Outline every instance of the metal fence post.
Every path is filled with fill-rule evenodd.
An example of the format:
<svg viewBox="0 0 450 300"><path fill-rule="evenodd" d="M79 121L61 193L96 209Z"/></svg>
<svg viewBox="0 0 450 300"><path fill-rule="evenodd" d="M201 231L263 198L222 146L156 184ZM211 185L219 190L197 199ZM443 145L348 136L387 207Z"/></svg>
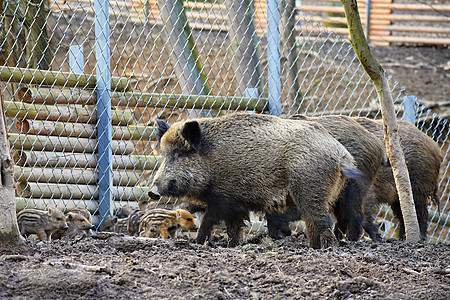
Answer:
<svg viewBox="0 0 450 300"><path fill-rule="evenodd" d="M95 49L96 53L97 99L97 128L98 142L97 146L98 158L98 166L99 180L98 184L99 196L99 208L100 218L99 229L106 217L112 214L112 153L111 144L112 134L111 111L111 80L110 57L110 43L109 20L109 2L106 0L95 0Z"/></svg>
<svg viewBox="0 0 450 300"><path fill-rule="evenodd" d="M417 97L413 96L404 96L403 101L404 111L402 119L407 121L415 125L415 106L417 99Z"/></svg>
<svg viewBox="0 0 450 300"><path fill-rule="evenodd" d="M365 36L367 41L370 42L370 28L371 10L371 0L366 0L366 5L365 3L366 8L365 25Z"/></svg>
<svg viewBox="0 0 450 300"><path fill-rule="evenodd" d="M280 44L279 21L279 11L278 7L279 5L278 0L268 0L267 5L267 28L268 56L268 89L269 111L271 115L281 116L281 86L280 63Z"/></svg>

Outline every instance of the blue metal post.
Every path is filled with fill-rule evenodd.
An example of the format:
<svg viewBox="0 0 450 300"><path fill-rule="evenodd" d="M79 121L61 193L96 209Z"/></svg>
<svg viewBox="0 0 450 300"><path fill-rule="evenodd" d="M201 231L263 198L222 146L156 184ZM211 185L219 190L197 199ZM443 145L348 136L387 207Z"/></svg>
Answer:
<svg viewBox="0 0 450 300"><path fill-rule="evenodd" d="M111 108L111 81L110 58L110 43L109 20L109 4L108 0L95 0L95 36L97 89L97 127L98 143L97 147L98 155L98 166L99 180L98 184L99 194L99 206L100 220L99 229L106 217L112 214L112 156L111 141L112 137Z"/></svg>
<svg viewBox="0 0 450 300"><path fill-rule="evenodd" d="M281 114L281 87L280 64L280 44L279 21L279 5L278 0L267 0L267 31L268 53L268 88L269 110L270 114L280 116Z"/></svg>
<svg viewBox="0 0 450 300"><path fill-rule="evenodd" d="M370 28L371 10L371 0L366 0L366 5L365 3L366 8L365 25L366 26L365 31L365 36L367 41L369 42L370 38Z"/></svg>
<svg viewBox="0 0 450 300"><path fill-rule="evenodd" d="M415 106L417 98L418 97L412 96L404 96L403 101L404 111L402 119L407 121L415 125Z"/></svg>

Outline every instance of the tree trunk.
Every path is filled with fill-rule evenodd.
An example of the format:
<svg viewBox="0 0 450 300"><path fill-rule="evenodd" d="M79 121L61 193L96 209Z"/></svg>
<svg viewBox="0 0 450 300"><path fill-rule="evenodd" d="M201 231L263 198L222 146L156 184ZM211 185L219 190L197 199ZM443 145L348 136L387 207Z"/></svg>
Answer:
<svg viewBox="0 0 450 300"><path fill-rule="evenodd" d="M340 0L343 4L350 34L350 41L358 58L374 84L380 101L383 120L386 146L388 157L392 167L404 221L406 234L406 240L409 242L417 242L421 240L419 227L413 199L411 185L409 180L409 176L399 139L398 132L398 127L390 88L383 69L372 54L365 38L357 6L357 0Z"/></svg>
<svg viewBox="0 0 450 300"><path fill-rule="evenodd" d="M20 234L17 223L16 212L14 174L14 164L10 152L9 142L8 142L5 118L3 110L3 101L0 101L0 242L6 242L12 244L18 244L23 243L24 239Z"/></svg>

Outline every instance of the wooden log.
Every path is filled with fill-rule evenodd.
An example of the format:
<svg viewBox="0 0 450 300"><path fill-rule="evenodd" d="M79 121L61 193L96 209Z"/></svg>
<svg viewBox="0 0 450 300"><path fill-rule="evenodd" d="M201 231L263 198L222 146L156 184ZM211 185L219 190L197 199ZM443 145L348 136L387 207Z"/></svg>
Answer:
<svg viewBox="0 0 450 300"><path fill-rule="evenodd" d="M14 174L16 182L30 182L53 183L63 184L67 183L72 184L77 184L94 185L98 183L98 172L91 170L68 168L53 168L27 167L14 166ZM143 172L116 170L113 173L113 185L118 186L133 186L138 185L140 180L144 180Z"/></svg>
<svg viewBox="0 0 450 300"><path fill-rule="evenodd" d="M94 153L67 153L43 151L39 152L35 151L21 151L18 156L19 158L15 163L20 166L37 167L45 167L50 168L54 167L67 168L97 168L97 155ZM147 155L112 155L112 165L115 170L116 168L123 169L146 170L152 170L158 167L162 160L159 156Z"/></svg>
<svg viewBox="0 0 450 300"><path fill-rule="evenodd" d="M97 138L97 133L96 126L92 124L73 123L69 122L65 123L59 122L35 120L28 119L26 120L18 121L15 126L19 132L25 134L61 136L79 138ZM144 126L131 125L127 126L112 126L113 139L120 140L148 140L155 139L154 134L155 128L151 126Z"/></svg>
<svg viewBox="0 0 450 300"><path fill-rule="evenodd" d="M9 133L9 141L14 148L22 150L47 151L66 152L89 153L95 152L97 148L97 139L77 138L60 137L52 136L30 135L23 134ZM119 155L117 154L126 155L131 154L134 150L134 146L130 143L114 140L111 143L112 150L114 154Z"/></svg>
<svg viewBox="0 0 450 300"><path fill-rule="evenodd" d="M252 98L238 97L218 96L165 94L128 92L124 93L113 92L111 101L113 106L141 107L146 107L150 106L157 107L177 106L192 109L218 109L241 110L246 109L261 112L267 109L267 98ZM74 104L95 105L96 101L96 94L90 91L82 90L84 91L56 88L34 88L31 87L22 89L20 99L28 103L53 105L51 104Z"/></svg>
<svg viewBox="0 0 450 300"><path fill-rule="evenodd" d="M8 117L19 119L33 119L64 122L75 122L96 124L97 120L97 111L95 107L89 106L80 107L72 106L31 104L15 101L4 101L5 112ZM115 125L126 125L135 123L133 114L131 110L116 109L111 111L111 122Z"/></svg>
<svg viewBox="0 0 450 300"><path fill-rule="evenodd" d="M76 207L88 209L93 214L97 209L98 205L98 201L92 200L67 199L52 199L36 198L32 198L16 197L16 211L18 212L21 210L28 208L46 209L49 207L55 207L63 211L70 209L76 208Z"/></svg>
<svg viewBox="0 0 450 300"><path fill-rule="evenodd" d="M16 187L16 194L21 197L28 198L38 198L61 199L99 200L98 185L63 184L46 183L26 182L20 182ZM139 186L135 187L121 187L113 186L111 190L114 201L138 201L149 198L148 193L151 190L147 187L143 187Z"/></svg>
<svg viewBox="0 0 450 300"><path fill-rule="evenodd" d="M83 208L89 210L93 214L98 211L98 201L92 200L63 199L28 198L16 197L16 211L18 212L26 208L30 208L47 209L49 206L58 208L62 211L64 211L75 208ZM118 201L112 201L112 207L114 211L126 204L133 208L138 209L138 203L131 201L126 202ZM98 218L95 216L93 216L93 220L97 219L97 222L94 221L94 223L98 224Z"/></svg>
<svg viewBox="0 0 450 300"><path fill-rule="evenodd" d="M0 70L0 80L6 82L12 83L29 84L54 86L74 87L95 89L97 82L97 80L95 75L78 74L66 72L57 72L37 69L17 68L2 66ZM129 80L125 78L111 77L111 91L126 91L131 90L131 84Z"/></svg>
<svg viewBox="0 0 450 300"><path fill-rule="evenodd" d="M129 102L132 107L135 103L139 106L176 107L176 106L191 109L200 109L233 110L253 110L257 112L261 112L268 109L268 98L254 98L238 97L216 96L194 95L176 95L154 94L145 94L125 93L125 97Z"/></svg>

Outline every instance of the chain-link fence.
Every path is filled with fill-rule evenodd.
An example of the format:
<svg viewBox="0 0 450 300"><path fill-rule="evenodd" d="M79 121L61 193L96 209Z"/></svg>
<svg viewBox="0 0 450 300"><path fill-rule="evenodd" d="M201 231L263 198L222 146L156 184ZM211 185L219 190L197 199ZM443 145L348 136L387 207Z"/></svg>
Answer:
<svg viewBox="0 0 450 300"><path fill-rule="evenodd" d="M16 163L15 176L17 183L17 208L57 206L63 210L74 207L85 207L93 213L96 221L126 204L135 207L178 206L182 200L172 198L152 203L148 197L148 186L160 160L153 129L155 118L162 118L171 123L182 119L203 116L213 117L239 110L261 113L279 113L284 116L300 113L314 116L336 114L380 118L380 111L374 88L355 56L350 44L326 29L306 14L299 14L288 1L281 1L279 8L269 0L267 10L249 0L200 1L95 1L83 0L73 1L2 1L1 45L3 62L1 69L2 87L1 92L7 118L10 141ZM440 211L431 205L429 233L433 240L448 241L449 180L448 170L448 122L416 104L416 125L439 143L445 156L439 181ZM396 225L390 210L382 206L378 218L386 237L394 235ZM401 118L403 114L403 91L396 83L392 83L392 90ZM256 217L252 229L264 230L261 217ZM263 17L254 18L256 10Z"/></svg>

